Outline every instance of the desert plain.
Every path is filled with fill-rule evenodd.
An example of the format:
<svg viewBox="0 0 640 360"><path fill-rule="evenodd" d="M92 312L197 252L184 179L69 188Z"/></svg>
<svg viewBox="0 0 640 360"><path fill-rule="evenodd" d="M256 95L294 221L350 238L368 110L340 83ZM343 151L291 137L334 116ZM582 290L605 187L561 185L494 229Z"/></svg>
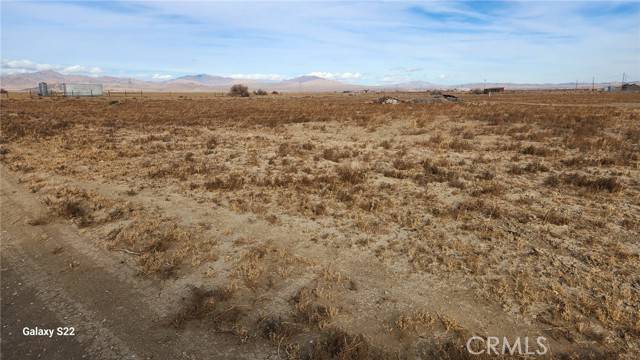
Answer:
<svg viewBox="0 0 640 360"><path fill-rule="evenodd" d="M430 102L428 93L394 93L400 104L376 104L381 94L284 94L235 98L198 93L134 95L86 98L42 98L11 94L0 101L1 135L3 313L19 313L28 301L36 301L52 320L63 318L81 335L66 346L72 355L75 345L90 350L94 357L183 358L395 359L476 358L465 346L469 337L546 338L548 350L541 358L637 358L640 350L640 94L563 91L517 91L488 95L457 94L460 101ZM26 287L33 293L25 302L12 301L13 287ZM3 328L4 350L18 342Z"/></svg>

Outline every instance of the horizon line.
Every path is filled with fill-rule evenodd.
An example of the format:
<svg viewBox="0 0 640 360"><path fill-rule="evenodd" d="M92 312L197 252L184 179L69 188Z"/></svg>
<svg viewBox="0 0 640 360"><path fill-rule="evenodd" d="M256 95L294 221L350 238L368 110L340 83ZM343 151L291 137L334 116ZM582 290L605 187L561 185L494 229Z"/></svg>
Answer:
<svg viewBox="0 0 640 360"><path fill-rule="evenodd" d="M151 84L164 84L187 77L194 76L207 76L231 79L238 82L259 83L264 85L280 83L306 77L330 81L345 85L382 87L416 83L426 83L434 86L453 87L468 85L495 84L528 85L565 85L574 84L578 85L599 84L612 84L635 83L640 82L640 80L627 80L621 81L621 79L605 81L569 81L547 82L520 82L498 81L467 81L449 85L418 79L404 81L388 82L380 83L352 82L347 79L337 79L315 75L308 73L295 76L289 78L285 77L276 80L256 78L251 78L235 77L231 75L203 73L190 73L183 75L162 79L146 79L142 76L124 76L112 75L107 73L99 74L88 74L84 73L68 74L51 69L14 73L7 73L0 71L0 77L30 75L40 73L54 73L63 77L80 77L93 78L110 77L120 79L126 79L139 81ZM202 84L203 86L216 87L216 85L208 85Z"/></svg>

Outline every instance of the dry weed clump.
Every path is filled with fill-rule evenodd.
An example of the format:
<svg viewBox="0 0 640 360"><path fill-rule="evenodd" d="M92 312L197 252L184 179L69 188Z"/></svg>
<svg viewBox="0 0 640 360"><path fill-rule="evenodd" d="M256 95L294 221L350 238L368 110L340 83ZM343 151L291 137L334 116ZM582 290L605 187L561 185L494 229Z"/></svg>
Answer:
<svg viewBox="0 0 640 360"><path fill-rule="evenodd" d="M339 309L333 305L324 302L321 297L318 296L317 291L307 288L303 288L291 299L297 312L298 320L309 325L316 325L321 328L331 321L331 319L338 315Z"/></svg>
<svg viewBox="0 0 640 360"><path fill-rule="evenodd" d="M435 316L427 312L420 311L416 311L408 314L402 314L394 323L394 327L402 331L407 331L415 333L421 332L426 330L434 324L436 320Z"/></svg>
<svg viewBox="0 0 640 360"><path fill-rule="evenodd" d="M183 328L186 323L193 320L205 320L210 322L219 330L225 330L225 326L233 328L237 322L243 315L243 311L236 307L227 305L233 297L233 291L228 288L215 288L210 290L206 290L196 287L192 287L188 296L184 301L181 308L170 320L170 324L177 329Z"/></svg>
<svg viewBox="0 0 640 360"><path fill-rule="evenodd" d="M244 280L248 288L255 288L258 284L258 280L265 270L265 262L262 260L267 253L268 249L263 246L250 249L247 253L245 253L239 261L237 268L237 275Z"/></svg>
<svg viewBox="0 0 640 360"><path fill-rule="evenodd" d="M364 360L368 359L375 360L380 360L389 358L392 354L386 354L378 348L373 347L365 337L361 335L353 335L345 332L339 329L328 329L324 331L312 342L305 344L306 346L300 349L300 359L333 359L356 360Z"/></svg>
<svg viewBox="0 0 640 360"><path fill-rule="evenodd" d="M415 180L419 183L426 184L430 182L441 182L456 181L458 177L455 172L446 169L436 164L430 159L426 159L421 162L421 164L424 172L415 176Z"/></svg>
<svg viewBox="0 0 640 360"><path fill-rule="evenodd" d="M322 158L323 158L330 161L338 163L342 160L345 159L353 157L350 150L342 149L342 150L334 148L325 148L322 153Z"/></svg>
<svg viewBox="0 0 640 360"><path fill-rule="evenodd" d="M351 165L343 165L337 167L336 171L337 171L338 178L344 182L352 184L358 184L362 183L366 180L367 174L367 170L363 168L359 168L355 166Z"/></svg>
<svg viewBox="0 0 640 360"><path fill-rule="evenodd" d="M50 193L44 197L43 202L58 215L73 221L80 227L84 227L112 221L122 219L130 215L134 210L130 204L117 204L99 195L94 192L90 192L77 187L65 187L54 188Z"/></svg>
<svg viewBox="0 0 640 360"><path fill-rule="evenodd" d="M578 173L564 173L559 176L554 174L549 176L545 179L544 184L551 187L557 186L561 183L587 189L593 191L606 191L610 193L620 192L623 188L623 186L615 176L606 177L590 176Z"/></svg>
<svg viewBox="0 0 640 360"><path fill-rule="evenodd" d="M455 219L459 219L469 212L479 213L487 217L492 218L499 218L502 216L502 212L497 204L480 199L467 199L457 204L452 207L450 213Z"/></svg>
<svg viewBox="0 0 640 360"><path fill-rule="evenodd" d="M217 176L210 180L208 180L203 184L204 188L210 191L217 190L221 190L232 191L240 189L243 187L245 180L243 174L231 174L224 176Z"/></svg>
<svg viewBox="0 0 640 360"><path fill-rule="evenodd" d="M408 160L400 158L397 158L393 160L392 165L395 169L400 170L410 170L414 168L415 164L412 162Z"/></svg>
<svg viewBox="0 0 640 360"><path fill-rule="evenodd" d="M285 281L287 281L298 275L300 270L305 268L310 264L304 260L291 254L287 250L263 244L250 247L239 256L235 262L233 272L234 278L242 280L245 286L253 292L261 291L272 288Z"/></svg>
<svg viewBox="0 0 640 360"><path fill-rule="evenodd" d="M527 173L532 173L534 174L540 172L549 172L549 167L539 162L533 161L535 162L530 162L523 166L522 165L512 164L508 170L509 174L520 175Z"/></svg>
<svg viewBox="0 0 640 360"><path fill-rule="evenodd" d="M538 147L537 147L533 145L528 145L530 146L525 147L520 150L520 153L526 155L532 155L539 156L543 157L548 156L552 153L548 148Z"/></svg>
<svg viewBox="0 0 640 360"><path fill-rule="evenodd" d="M216 260L216 255L212 253L214 243L207 242L190 229L182 227L172 220L154 217L147 219L137 219L123 227L112 230L107 239L108 248L112 250L119 250L138 255L142 274L146 276L157 275L167 278L173 276L177 267L181 265L186 258L205 258L211 260ZM203 242L207 247L200 246Z"/></svg>

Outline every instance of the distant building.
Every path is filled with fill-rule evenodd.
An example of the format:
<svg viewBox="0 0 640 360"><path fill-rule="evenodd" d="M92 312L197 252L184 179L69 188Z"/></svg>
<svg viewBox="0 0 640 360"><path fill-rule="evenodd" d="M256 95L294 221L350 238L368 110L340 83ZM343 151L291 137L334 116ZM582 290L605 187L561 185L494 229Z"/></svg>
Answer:
<svg viewBox="0 0 640 360"><path fill-rule="evenodd" d="M495 87L493 88L485 88L483 91L484 94L487 94L500 92L504 92L505 88L503 87Z"/></svg>
<svg viewBox="0 0 640 360"><path fill-rule="evenodd" d="M41 96L49 96L49 92L48 88L47 83L43 82L40 82L38 85L38 95Z"/></svg>
<svg viewBox="0 0 640 360"><path fill-rule="evenodd" d="M623 84L621 88L621 91L624 92L640 92L640 85L631 83L627 83L629 84Z"/></svg>
<svg viewBox="0 0 640 360"><path fill-rule="evenodd" d="M605 88L604 87L604 91L609 92L640 92L640 85L639 85L635 83L625 83L627 84L623 84L620 86L609 86Z"/></svg>
<svg viewBox="0 0 640 360"><path fill-rule="evenodd" d="M62 89L64 96L99 96L103 95L103 88L102 84L62 84Z"/></svg>

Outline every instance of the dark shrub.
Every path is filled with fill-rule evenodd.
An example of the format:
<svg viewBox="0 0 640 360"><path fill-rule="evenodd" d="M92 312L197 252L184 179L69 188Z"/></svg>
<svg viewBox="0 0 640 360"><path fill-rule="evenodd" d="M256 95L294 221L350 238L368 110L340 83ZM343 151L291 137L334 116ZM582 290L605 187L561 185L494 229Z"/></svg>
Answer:
<svg viewBox="0 0 640 360"><path fill-rule="evenodd" d="M229 96L244 97L249 97L250 95L249 91L247 86L240 84L236 84L231 87L229 92L228 94Z"/></svg>

